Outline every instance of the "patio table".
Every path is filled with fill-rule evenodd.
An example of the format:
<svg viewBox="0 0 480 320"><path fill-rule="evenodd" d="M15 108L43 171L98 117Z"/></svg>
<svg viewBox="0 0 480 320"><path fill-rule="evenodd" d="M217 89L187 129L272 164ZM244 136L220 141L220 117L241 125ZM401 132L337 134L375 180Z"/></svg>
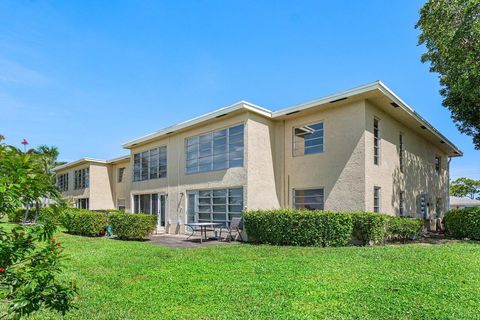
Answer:
<svg viewBox="0 0 480 320"><path fill-rule="evenodd" d="M207 240L207 228L211 229L212 231L219 227L223 226L223 223L203 222L193 222L191 223L187 223L185 224L186 226L191 228L192 230L192 234L188 236L187 240L188 239L192 236L194 235L195 231L199 230L195 228L200 228L200 243L202 243L203 239Z"/></svg>

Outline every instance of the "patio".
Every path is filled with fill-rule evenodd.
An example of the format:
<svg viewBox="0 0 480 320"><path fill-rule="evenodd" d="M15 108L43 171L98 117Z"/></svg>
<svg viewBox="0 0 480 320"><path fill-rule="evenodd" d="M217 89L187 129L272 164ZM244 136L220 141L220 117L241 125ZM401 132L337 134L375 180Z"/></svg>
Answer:
<svg viewBox="0 0 480 320"><path fill-rule="evenodd" d="M201 244L199 236L195 235L188 239L188 235L159 234L151 236L149 242L160 245L173 248L198 248L207 246L224 245L233 244L238 242L232 241L221 241L213 239L204 240Z"/></svg>

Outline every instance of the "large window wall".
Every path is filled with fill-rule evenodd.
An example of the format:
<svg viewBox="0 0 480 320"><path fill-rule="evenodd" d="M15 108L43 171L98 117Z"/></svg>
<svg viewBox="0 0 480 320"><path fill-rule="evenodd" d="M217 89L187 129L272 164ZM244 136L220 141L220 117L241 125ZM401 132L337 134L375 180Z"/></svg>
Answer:
<svg viewBox="0 0 480 320"><path fill-rule="evenodd" d="M228 189L220 189L202 190L190 191L187 195L187 222L209 222L222 223L226 225L230 222L233 217L241 217L244 208L243 197L243 188L230 188Z"/></svg>
<svg viewBox="0 0 480 320"><path fill-rule="evenodd" d="M89 187L89 168L83 168L85 169L75 170L74 173L74 188L75 190L87 188Z"/></svg>
<svg viewBox="0 0 480 320"><path fill-rule="evenodd" d="M236 167L242 167L244 163L244 124L224 129L189 138L186 139L186 171L188 174L218 170Z"/></svg>
<svg viewBox="0 0 480 320"><path fill-rule="evenodd" d="M133 181L140 181L161 178L165 178L167 175L167 147L165 146L134 154L133 173Z"/></svg>

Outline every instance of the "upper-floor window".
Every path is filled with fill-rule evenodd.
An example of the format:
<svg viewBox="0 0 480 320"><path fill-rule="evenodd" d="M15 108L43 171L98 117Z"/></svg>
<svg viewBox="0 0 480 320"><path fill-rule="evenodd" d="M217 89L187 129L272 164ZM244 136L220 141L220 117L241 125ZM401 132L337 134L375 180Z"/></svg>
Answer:
<svg viewBox="0 0 480 320"><path fill-rule="evenodd" d="M63 191L68 191L68 173L64 173L64 174L57 175L57 185L60 191L65 192Z"/></svg>
<svg viewBox="0 0 480 320"><path fill-rule="evenodd" d="M191 173L204 172L225 169L235 167L242 167L244 160L244 124L237 126L189 138L186 139L186 172Z"/></svg>
<svg viewBox="0 0 480 320"><path fill-rule="evenodd" d="M321 188L316 189L294 190L294 209L320 210L324 210L324 190L325 189Z"/></svg>
<svg viewBox="0 0 480 320"><path fill-rule="evenodd" d="M85 169L75 170L74 173L74 190L88 188L89 186L89 168L83 168Z"/></svg>
<svg viewBox="0 0 480 320"><path fill-rule="evenodd" d="M374 188L373 206L373 211L376 212L380 212L380 187L376 186Z"/></svg>
<svg viewBox="0 0 480 320"><path fill-rule="evenodd" d="M323 122L307 125L300 127L295 127L293 130L293 156L306 155L308 154L321 153L324 151L324 126Z"/></svg>
<svg viewBox="0 0 480 320"><path fill-rule="evenodd" d="M404 136L401 132L399 135L399 160L400 172L404 173Z"/></svg>
<svg viewBox="0 0 480 320"><path fill-rule="evenodd" d="M380 136L379 119L375 118L374 119L373 127L374 141L374 163L375 165L379 165L380 163Z"/></svg>
<svg viewBox="0 0 480 320"><path fill-rule="evenodd" d="M124 173L125 171L125 167L121 167L123 168L118 168L118 170L117 174L118 174L117 178L117 182L119 183L123 182Z"/></svg>
<svg viewBox="0 0 480 320"><path fill-rule="evenodd" d="M441 157L439 156L435 156L435 172L438 176L440 174L441 168Z"/></svg>
<svg viewBox="0 0 480 320"><path fill-rule="evenodd" d="M152 179L163 178L167 177L167 146L162 147L153 149L139 153L134 154L133 175L133 181L140 181Z"/></svg>

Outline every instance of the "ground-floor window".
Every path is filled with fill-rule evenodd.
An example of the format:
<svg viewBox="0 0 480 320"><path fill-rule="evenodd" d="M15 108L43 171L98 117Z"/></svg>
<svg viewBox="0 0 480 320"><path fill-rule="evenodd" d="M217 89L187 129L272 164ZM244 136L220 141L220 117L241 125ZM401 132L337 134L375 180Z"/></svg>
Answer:
<svg viewBox="0 0 480 320"><path fill-rule="evenodd" d="M405 194L405 192L404 191L400 191L399 196L399 214L400 216L404 216L404 204L405 198L404 200Z"/></svg>
<svg viewBox="0 0 480 320"><path fill-rule="evenodd" d="M153 194L138 194L133 196L134 203L133 208L134 208L133 212L136 213L152 214L157 215L158 219L158 225L164 228L165 224L165 200L166 198L164 194L155 193Z"/></svg>
<svg viewBox="0 0 480 320"><path fill-rule="evenodd" d="M117 209L121 211L125 211L126 209L126 200L124 199L117 199Z"/></svg>
<svg viewBox="0 0 480 320"><path fill-rule="evenodd" d="M81 209L89 209L89 198L78 198L80 199L76 199L76 208Z"/></svg>
<svg viewBox="0 0 480 320"><path fill-rule="evenodd" d="M233 217L241 217L243 209L243 188L231 188L227 189L221 189L201 190L191 191L187 193L187 222L211 222L228 224Z"/></svg>
<svg viewBox="0 0 480 320"><path fill-rule="evenodd" d="M324 210L324 188L317 188L315 189L306 189L302 190L296 189L294 191L294 209L320 210Z"/></svg>
<svg viewBox="0 0 480 320"><path fill-rule="evenodd" d="M376 186L374 188L373 205L373 211L376 212L380 212L380 187Z"/></svg>

